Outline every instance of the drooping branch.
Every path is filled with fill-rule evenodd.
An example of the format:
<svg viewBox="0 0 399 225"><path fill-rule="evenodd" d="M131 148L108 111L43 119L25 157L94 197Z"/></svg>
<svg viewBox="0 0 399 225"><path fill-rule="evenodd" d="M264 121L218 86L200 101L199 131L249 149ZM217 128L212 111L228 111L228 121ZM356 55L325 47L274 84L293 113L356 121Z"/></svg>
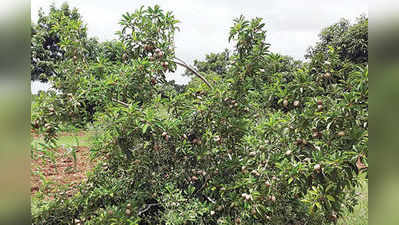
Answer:
<svg viewBox="0 0 399 225"><path fill-rule="evenodd" d="M212 88L212 85L201 75L193 68L188 65L182 60L176 57L174 58L177 59L173 62L176 63L178 65L182 66L189 70L189 71L193 73L203 81L211 88ZM175 61L178 60L180 61Z"/></svg>

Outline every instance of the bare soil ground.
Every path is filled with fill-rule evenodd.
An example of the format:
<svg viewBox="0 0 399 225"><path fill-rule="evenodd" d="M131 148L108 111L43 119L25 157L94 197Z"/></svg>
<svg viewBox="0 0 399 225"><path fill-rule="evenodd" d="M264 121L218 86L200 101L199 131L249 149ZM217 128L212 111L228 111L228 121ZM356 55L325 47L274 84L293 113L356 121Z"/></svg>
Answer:
<svg viewBox="0 0 399 225"><path fill-rule="evenodd" d="M53 151L54 155L53 162L44 152L34 151L34 156L31 160L31 194L33 195L39 191L49 197L53 194L60 191L63 187L68 195L73 195L75 186L87 178L85 174L96 165L96 161L90 161L90 149L86 146L76 147L76 163L72 155L66 150L68 149L60 148L48 151ZM84 136L85 132L80 132L79 135ZM31 134L35 137L38 138L38 134ZM59 135L71 135L67 133L63 133ZM75 137L76 133L74 133Z"/></svg>

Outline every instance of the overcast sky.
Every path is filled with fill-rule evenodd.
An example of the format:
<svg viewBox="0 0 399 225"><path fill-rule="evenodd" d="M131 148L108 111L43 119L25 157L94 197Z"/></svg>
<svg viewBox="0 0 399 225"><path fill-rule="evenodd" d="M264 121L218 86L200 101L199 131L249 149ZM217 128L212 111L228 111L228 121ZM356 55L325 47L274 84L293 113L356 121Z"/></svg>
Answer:
<svg viewBox="0 0 399 225"><path fill-rule="evenodd" d="M318 40L318 34L322 28L339 21L340 18L346 18L352 21L361 14L368 14L368 5L366 0L336 0L332 1L312 0L251 0L244 1L238 0L118 0L31 0L31 14L32 22L37 21L37 13L40 7L47 11L51 2L55 2L58 8L63 2L68 2L71 7L77 7L88 27L89 36L95 36L102 41L116 38L114 33L121 28L118 23L125 12L131 12L143 5L147 6L160 5L162 9L173 12L176 18L182 22L178 25L182 30L176 34L176 55L191 64L194 59L203 59L208 52L219 52L230 47L227 39L229 30L232 25L232 20L242 14L248 18L261 17L266 24L267 40L271 45L270 50L284 55L288 55L298 59L303 59L306 49ZM179 83L187 83L187 79L179 75L184 70L177 70L175 74L169 76L169 79L174 79Z"/></svg>

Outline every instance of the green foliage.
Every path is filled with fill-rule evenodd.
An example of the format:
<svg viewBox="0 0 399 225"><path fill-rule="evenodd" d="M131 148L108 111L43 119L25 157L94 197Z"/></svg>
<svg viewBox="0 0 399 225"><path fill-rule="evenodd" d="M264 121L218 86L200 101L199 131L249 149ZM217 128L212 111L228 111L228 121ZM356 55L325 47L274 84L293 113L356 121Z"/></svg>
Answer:
<svg viewBox="0 0 399 225"><path fill-rule="evenodd" d="M79 126L83 126L82 122L82 118L86 118L84 117L87 116L87 111L81 110L81 103L75 98L71 95L68 95L65 99L60 97L55 91L52 90L47 92L40 92L35 98L32 102L31 109L31 120L32 128L40 133L44 134L45 141L55 144L56 143L57 133L60 128L64 126L63 121L69 121L69 122ZM69 110L59 110L67 108Z"/></svg>
<svg viewBox="0 0 399 225"><path fill-rule="evenodd" d="M103 58L110 62L114 63L118 63L118 62L122 63L125 61L125 57L124 59L123 55L125 51L123 44L118 40L114 40L110 41L106 41L102 43L99 44L99 49L100 49L98 53L99 55L99 57Z"/></svg>
<svg viewBox="0 0 399 225"><path fill-rule="evenodd" d="M119 36L127 55L125 56L134 60L141 58L145 58L153 62L152 73L164 81L165 77L164 72L175 70L176 65L173 61L175 51L174 48L174 32L179 29L176 25L179 21L175 19L171 12L164 13L157 5L153 8L149 7L145 11L143 6L132 14L125 13L120 23L122 26L122 31L116 32Z"/></svg>
<svg viewBox="0 0 399 225"><path fill-rule="evenodd" d="M298 69L300 69L303 64L300 60L296 60L293 58L289 56L283 56L279 54L273 53L271 53L266 60L267 60L266 64L265 64L263 69L266 74L286 73L290 73L297 70Z"/></svg>
<svg viewBox="0 0 399 225"><path fill-rule="evenodd" d="M165 73L169 70L174 70L176 66L173 62L174 50L170 44L172 42L177 20L168 12L164 14L159 8L145 10L141 9L132 14L126 14L121 21L123 27L120 33L120 40L102 43L101 45L90 45L90 49L94 49L96 58L92 59L86 54L88 50L85 37L79 38L79 33L72 31L81 23L76 22L66 28L60 25L69 24L69 20L63 17L52 28L53 32L68 35L59 42L60 48L65 50L63 54L70 57L58 62L54 69L58 75L48 78L57 92L48 93L50 97L45 100L46 104L37 109L41 112L33 112L40 117L33 116L33 126L38 128L53 121L61 121L82 127L89 122L93 122L95 112L103 112L106 104L114 99L126 102L138 102L142 104L149 101L158 93L162 93L166 96L163 90L174 85L165 81ZM49 110L57 112L56 117L47 117L42 113ZM74 110L67 108L65 104L73 105ZM156 30L159 36L153 35ZM49 139L56 137L52 135ZM53 128L57 129L56 124Z"/></svg>
<svg viewBox="0 0 399 225"><path fill-rule="evenodd" d="M205 56L205 60L204 61L194 60L194 66L196 67L197 71L206 74L213 72L221 76L222 76L227 73L230 57L230 53L228 49L225 49L223 52L219 53L212 53ZM193 75L190 71L186 70L183 76L193 76Z"/></svg>
<svg viewBox="0 0 399 225"><path fill-rule="evenodd" d="M263 22L258 18L248 20L243 16L235 19L228 38L236 45L229 57L210 56L197 66L212 81L212 88L195 80L180 93L164 83L164 72L174 69L174 34L176 21L171 13L165 13L157 6L153 8L141 8L132 14L126 13L121 21L120 41L104 45L115 46L110 57L104 56L93 62L67 60L63 66L65 77L53 80L63 91L94 107L91 118L97 128L103 131L92 148L96 157L108 159L94 170L87 182L82 184L77 195L67 199L62 193L33 217L33 224L213 224L333 224L346 208L352 209L356 202L355 188L358 184L359 165L367 164L368 146L368 67L343 61L334 49L327 52L330 64L324 64L324 59L313 58L313 63L303 64L290 58L270 53ZM80 107L80 113L91 113L88 108ZM60 108L61 112L68 113L69 107ZM315 64L320 65L317 71L313 68ZM76 73L77 66L83 69Z"/></svg>
<svg viewBox="0 0 399 225"><path fill-rule="evenodd" d="M58 9L53 3L47 16L41 9L39 12L39 18L36 24L32 24L31 41L31 79L36 80L47 81L49 77L60 75L56 70L58 63L74 55L67 51L67 49L72 46L81 46L85 51L79 52L79 53L88 57L92 57L91 46L97 42L93 39L87 39L87 29L81 18L77 8L71 9L67 3L65 3ZM75 56L78 52L74 52Z"/></svg>
<svg viewBox="0 0 399 225"><path fill-rule="evenodd" d="M337 224L340 225L367 225L368 223L368 183L366 178L362 177L361 176L360 180L361 186L358 187L356 191L357 191L359 202L355 207L352 212L346 209L342 216L338 221Z"/></svg>
<svg viewBox="0 0 399 225"><path fill-rule="evenodd" d="M344 19L322 30L323 31L319 34L320 40L314 47L309 48L307 53L304 57L311 59L316 57L320 57L325 60L328 60L327 56L330 48L335 49L341 61L349 60L352 63L360 64L359 63L368 63L368 18L363 15L358 18L356 24L351 24L348 20Z"/></svg>

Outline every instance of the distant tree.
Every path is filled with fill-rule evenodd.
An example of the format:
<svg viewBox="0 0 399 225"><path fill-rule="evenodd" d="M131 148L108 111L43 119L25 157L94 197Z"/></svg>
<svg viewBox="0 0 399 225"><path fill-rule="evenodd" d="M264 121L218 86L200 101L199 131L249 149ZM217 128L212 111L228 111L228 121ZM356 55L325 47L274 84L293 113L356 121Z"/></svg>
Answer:
<svg viewBox="0 0 399 225"><path fill-rule="evenodd" d="M50 7L49 13L45 14L41 8L39 11L39 17L37 23L31 25L31 79L36 80L47 81L49 77L57 75L55 67L57 67L57 63L63 60L67 57L73 57L72 54L66 54L66 48L71 44L84 45L84 52L80 53L92 58L93 58L93 48L97 43L96 39L87 39L87 30L86 26L83 22L80 14L76 8L71 9L67 3L63 3L59 9L53 3ZM79 54L77 52L73 54Z"/></svg>
<svg viewBox="0 0 399 225"><path fill-rule="evenodd" d="M308 49L305 58L310 59L317 57L327 59L329 49L332 48L335 50L341 60L348 60L353 63L359 64L360 63L366 63L368 60L368 17L362 14L357 20L355 24L351 24L348 19L342 19L338 22L328 27L323 29L319 35L320 41L316 43L316 45Z"/></svg>
<svg viewBox="0 0 399 225"><path fill-rule="evenodd" d="M217 53L211 53L206 55L204 60L194 60L194 66L197 70L197 71L202 73L203 74L215 73L218 75L222 75L222 76L226 73L227 73L231 52L227 49L226 48L223 52ZM194 75L191 71L187 70L181 75L186 76L192 76Z"/></svg>
<svg viewBox="0 0 399 225"><path fill-rule="evenodd" d="M226 73L228 68L231 53L230 53L228 49L225 49L223 52L219 53L213 53L206 55L205 61L194 60L194 64L198 71L206 73L213 72L218 73L216 74L222 75Z"/></svg>

